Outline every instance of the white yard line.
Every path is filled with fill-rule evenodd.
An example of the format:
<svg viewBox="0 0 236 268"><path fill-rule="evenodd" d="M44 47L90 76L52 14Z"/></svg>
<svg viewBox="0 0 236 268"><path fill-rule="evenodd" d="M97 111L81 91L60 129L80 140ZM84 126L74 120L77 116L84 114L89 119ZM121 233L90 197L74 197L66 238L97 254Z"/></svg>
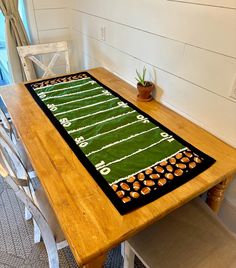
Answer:
<svg viewBox="0 0 236 268"><path fill-rule="evenodd" d="M71 96L78 95L84 93L84 91L80 92L82 91L78 92L77 92L65 94L57 96L54 96L41 99L44 101L51 99L55 99ZM93 88L96 89L102 89L102 87L95 87L97 88ZM88 93L88 90L87 91Z"/></svg>
<svg viewBox="0 0 236 268"><path fill-rule="evenodd" d="M80 99L67 102L61 103L56 105L56 107L58 107L73 103L82 101L94 98L101 96L103 96L106 94L102 93L100 94L99 94L92 96L87 97Z"/></svg>
<svg viewBox="0 0 236 268"><path fill-rule="evenodd" d="M167 160L172 157L178 153L183 151L187 149L187 147L184 148L177 151L171 155L161 160L156 162L151 165L133 173L123 178L121 178L109 184L112 185L121 181L128 179L128 178L137 174L146 170L147 169L148 169L156 165L157 165L162 162Z"/></svg>
<svg viewBox="0 0 236 268"><path fill-rule="evenodd" d="M104 135L108 134L112 132L114 132L118 130L134 124L138 122L142 122L142 120L138 120L133 122L132 122L121 126L116 128L109 131L107 131L103 133L98 134L87 139L85 140L87 141L98 137Z"/></svg>
<svg viewBox="0 0 236 268"><path fill-rule="evenodd" d="M69 134L71 134L79 131L90 127L95 126L102 123L113 120L120 117L137 112L134 110L126 113L111 117L107 119L97 122L93 124L82 127L74 130L68 131Z"/></svg>
<svg viewBox="0 0 236 268"><path fill-rule="evenodd" d="M54 114L54 116L56 116L68 113L79 110L94 106L96 106L104 103L109 102L116 99L120 99L118 97L114 97L114 98L104 101L89 105L77 108L62 112Z"/></svg>
<svg viewBox="0 0 236 268"><path fill-rule="evenodd" d="M162 142L163 141L168 139L172 137L173 136L169 136L165 138L164 138L159 141L148 146L142 149L140 149L133 153L129 155L125 156L121 158L110 162L105 165L108 166L109 166L115 163L120 162L128 158L133 156L134 155L144 151Z"/></svg>
<svg viewBox="0 0 236 268"><path fill-rule="evenodd" d="M41 94L44 95L48 94L62 91L66 91L73 88L78 88L88 84L92 84L92 85L94 84L93 81L88 81L90 82L87 82L83 84L79 84L69 87L57 89L49 91L44 92L44 91L38 94L41 95ZM85 90L84 92L86 92Z"/></svg>
<svg viewBox="0 0 236 268"><path fill-rule="evenodd" d="M159 128L160 127L155 127L153 128L148 130L135 134L131 135L127 138L123 139L120 140L106 145L97 150L91 152L87 154L86 153L86 157L89 157L91 155L101 151L105 149L109 148L113 146L124 142L139 136L154 130Z"/></svg>
<svg viewBox="0 0 236 268"><path fill-rule="evenodd" d="M75 118L68 120L71 122L82 119L96 115L102 113L113 110L119 108L120 108L120 106L116 106L108 109L103 110L93 113L85 115L80 117Z"/></svg>
<svg viewBox="0 0 236 268"><path fill-rule="evenodd" d="M33 90L35 90L35 91L45 88L54 86L63 84L72 83L88 79L92 79L89 77L85 78L82 78L77 80L73 80L65 82L60 82L53 85L49 85L41 87L39 87Z"/></svg>

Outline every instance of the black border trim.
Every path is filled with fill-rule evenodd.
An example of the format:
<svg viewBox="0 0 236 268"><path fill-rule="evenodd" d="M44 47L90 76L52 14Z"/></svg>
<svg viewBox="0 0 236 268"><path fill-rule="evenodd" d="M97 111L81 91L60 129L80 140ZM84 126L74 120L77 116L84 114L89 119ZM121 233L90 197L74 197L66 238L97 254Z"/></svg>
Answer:
<svg viewBox="0 0 236 268"><path fill-rule="evenodd" d="M76 144L71 136L67 132L66 130L60 123L53 114L43 102L31 86L36 83L39 83L45 81L50 81L58 78L52 78L30 83L25 83L26 87L36 102L39 106L44 112L61 135L68 144L79 160L85 167L104 192L108 197L120 213L122 215L134 209L142 206L150 202L155 200L169 192L177 188L190 180L211 166L216 160L204 153L181 138L173 132L134 105L105 85L98 80L87 72L80 72L78 73L64 76L59 78L63 78L73 76L80 74L85 74L95 81L104 88L110 92L121 100L126 103L132 108L149 119L153 123L161 127L165 131L170 134L178 141L200 156L204 158L203 162L190 172L181 176L181 178L177 178L172 181L152 194L148 195L138 199L138 202L123 203L117 196L105 179L95 168L93 164L89 160L82 151Z"/></svg>

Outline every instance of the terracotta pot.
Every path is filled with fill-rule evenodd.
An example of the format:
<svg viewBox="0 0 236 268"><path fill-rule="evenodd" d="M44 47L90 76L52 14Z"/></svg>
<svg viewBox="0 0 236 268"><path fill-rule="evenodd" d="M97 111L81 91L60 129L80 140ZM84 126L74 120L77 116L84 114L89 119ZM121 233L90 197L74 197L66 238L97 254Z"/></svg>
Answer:
<svg viewBox="0 0 236 268"><path fill-rule="evenodd" d="M142 86L139 82L137 85L138 92L137 99L140 101L144 101L146 102L151 100L152 98L151 92L153 91L155 87L153 83L148 81L146 86Z"/></svg>

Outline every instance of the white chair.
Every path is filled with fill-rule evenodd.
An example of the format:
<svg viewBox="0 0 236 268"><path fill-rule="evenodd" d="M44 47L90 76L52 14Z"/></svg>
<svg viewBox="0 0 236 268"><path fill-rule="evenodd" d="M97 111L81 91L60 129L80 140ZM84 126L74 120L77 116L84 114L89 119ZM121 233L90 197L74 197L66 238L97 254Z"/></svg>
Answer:
<svg viewBox="0 0 236 268"><path fill-rule="evenodd" d="M29 173L30 177L35 177L36 175L34 171L31 163L28 157L20 138L14 125L10 117L9 119L8 119L2 109L0 107L0 121L1 119L3 129L1 129L1 133L7 134L14 144L17 151L20 156L23 163L26 168L27 172Z"/></svg>
<svg viewBox="0 0 236 268"><path fill-rule="evenodd" d="M20 138L12 121L8 113L8 118L5 112L0 107L0 121L1 119L0 133L8 142L8 143L12 142L15 150L16 150L24 165L30 178L36 178L36 174L33 168L25 150ZM25 219L27 220L31 219L31 215L26 207L25 208ZM37 238L36 241L38 241Z"/></svg>
<svg viewBox="0 0 236 268"><path fill-rule="evenodd" d="M24 204L33 216L34 219L41 232L42 237L47 251L49 263L49 268L59 268L58 250L68 245L64 238L64 235L53 211L42 188L41 187L36 190L33 189L30 179L26 170L17 153L7 141L0 135L0 174L10 186L14 191L16 195Z"/></svg>
<svg viewBox="0 0 236 268"><path fill-rule="evenodd" d="M65 63L66 69L66 73L70 73L69 55L68 50L68 46L66 41L62 41L60 42L53 43L34 45L17 47L18 53L25 73L27 81L29 81L37 78L35 76L35 72L32 68L32 62L36 64L43 72L42 78L44 78L52 76L56 76L57 75L53 72L53 68L60 55L60 54L64 54ZM37 58L35 56L48 54L53 53L55 53L54 54L51 60L47 66Z"/></svg>
<svg viewBox="0 0 236 268"><path fill-rule="evenodd" d="M134 257L136 254L146 267L155 268L232 268L236 267L236 236L232 233L221 223L217 217L201 199L197 198L178 209L154 224L142 232L125 242L124 267L129 268L134 267Z"/></svg>

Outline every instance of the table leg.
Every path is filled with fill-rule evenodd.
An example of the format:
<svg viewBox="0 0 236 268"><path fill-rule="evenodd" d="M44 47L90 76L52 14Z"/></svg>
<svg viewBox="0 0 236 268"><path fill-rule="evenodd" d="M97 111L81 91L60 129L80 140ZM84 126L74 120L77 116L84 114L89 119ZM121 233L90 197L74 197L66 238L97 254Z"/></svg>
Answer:
<svg viewBox="0 0 236 268"><path fill-rule="evenodd" d="M224 180L212 188L208 191L207 196L206 202L208 205L214 212L218 213L219 210L222 202L224 198L224 194L230 182L232 181L233 177L234 176L229 176L231 177L228 177Z"/></svg>
<svg viewBox="0 0 236 268"><path fill-rule="evenodd" d="M103 268L104 266L105 261L106 257L105 253L104 255L103 255L99 257L93 261L83 266L83 268Z"/></svg>

